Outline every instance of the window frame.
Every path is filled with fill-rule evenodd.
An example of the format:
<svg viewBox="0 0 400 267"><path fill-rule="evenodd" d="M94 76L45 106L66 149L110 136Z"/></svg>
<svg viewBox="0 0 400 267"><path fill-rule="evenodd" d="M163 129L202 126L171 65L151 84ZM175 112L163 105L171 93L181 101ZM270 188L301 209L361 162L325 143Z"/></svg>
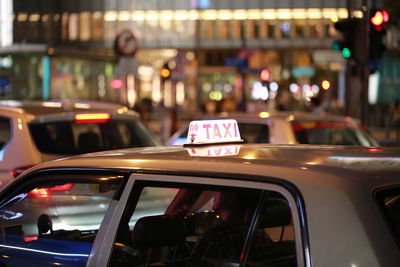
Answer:
<svg viewBox="0 0 400 267"><path fill-rule="evenodd" d="M207 185L219 187L235 187L273 191L277 192L287 199L292 213L295 236L296 254L298 267L311 266L311 260L303 198L296 187L281 179L262 177L257 176L252 179L248 176L242 179L243 175L235 175L235 177L231 177L227 175L218 176L213 174L207 175L183 173L172 173L160 171L151 173L142 172L140 173L132 173L125 188L120 201L117 205L118 210L113 214L118 218L122 218L127 211L125 210L127 203L130 199L136 202L132 205L136 205L140 195L138 188L142 188L142 184L146 182L146 186L151 186L164 185L168 184L172 187L184 184L190 184ZM109 266L114 242L108 242L100 248L99 252L88 267L101 266ZM117 232L121 219L111 221L107 234L104 238L106 240L115 240ZM249 247L245 246L246 254L249 252Z"/></svg>
<svg viewBox="0 0 400 267"><path fill-rule="evenodd" d="M109 206L105 213L97 233L96 238L92 244L92 248L85 266L88 266L93 256L98 254L98 248L101 247L103 241L104 233L107 230L109 221L112 217L118 201L121 197L122 192L127 180L127 172L114 170L102 169L104 170L94 169L90 170L77 168L55 168L53 169L47 169L35 171L16 180L0 192L0 207L7 204L8 200L19 192L31 188L29 187L35 188L37 184L54 180L65 182L88 183L101 183L106 178L114 180L117 179L122 179L111 200Z"/></svg>
<svg viewBox="0 0 400 267"><path fill-rule="evenodd" d="M9 134L8 138L4 144L2 145L4 146L0 146L0 151L4 150L5 147L11 142L13 135L13 123L12 119L9 118L4 116L0 116L0 121L8 122L8 126Z"/></svg>

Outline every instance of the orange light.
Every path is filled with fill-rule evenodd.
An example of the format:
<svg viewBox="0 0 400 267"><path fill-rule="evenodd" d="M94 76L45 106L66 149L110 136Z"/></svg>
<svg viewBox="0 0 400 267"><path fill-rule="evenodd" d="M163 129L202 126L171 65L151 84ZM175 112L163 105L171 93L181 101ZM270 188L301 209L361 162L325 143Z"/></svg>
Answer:
<svg viewBox="0 0 400 267"><path fill-rule="evenodd" d="M376 11L374 15L370 20L373 25L378 26L382 25L384 21L384 16L382 12L380 11Z"/></svg>
<svg viewBox="0 0 400 267"><path fill-rule="evenodd" d="M107 122L111 117L112 116L108 113L85 113L81 114L77 114L74 116L75 122L80 123L96 123Z"/></svg>
<svg viewBox="0 0 400 267"><path fill-rule="evenodd" d="M170 70L169 70L165 68L163 70L162 68L160 75L164 78L168 78L170 75Z"/></svg>
<svg viewBox="0 0 400 267"><path fill-rule="evenodd" d="M30 193L29 191L29 195L33 198L49 198L49 193L48 189L44 188L35 188L37 189L33 189Z"/></svg>
<svg viewBox="0 0 400 267"><path fill-rule="evenodd" d="M263 69L260 74L260 79L263 81L268 81L270 78L270 73L268 69Z"/></svg>
<svg viewBox="0 0 400 267"><path fill-rule="evenodd" d="M328 90L330 87L330 82L327 80L323 80L321 85L324 90Z"/></svg>

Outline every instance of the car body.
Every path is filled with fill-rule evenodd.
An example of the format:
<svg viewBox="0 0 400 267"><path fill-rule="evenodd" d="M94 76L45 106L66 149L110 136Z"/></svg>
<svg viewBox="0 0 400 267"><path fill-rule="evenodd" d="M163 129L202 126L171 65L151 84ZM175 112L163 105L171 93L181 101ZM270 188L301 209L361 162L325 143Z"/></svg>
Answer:
<svg viewBox="0 0 400 267"><path fill-rule="evenodd" d="M325 115L302 112L280 112L241 113L223 113L219 115L202 117L201 119L234 119L238 122L241 134L245 142L250 143L292 144L314 144L337 145L379 146L378 142L369 134L364 126L356 118L323 114ZM166 145L181 145L186 142L188 123L185 124L174 134L166 141Z"/></svg>
<svg viewBox="0 0 400 267"><path fill-rule="evenodd" d="M146 129L135 112L129 110L124 106L116 104L91 101L73 101L69 100L59 101L10 101L0 101L0 186L3 186L24 170L29 167L44 161L52 160L67 156L95 151L121 148L147 146L159 144L158 140ZM103 119L94 117L90 120L82 120L77 117L82 115L105 116ZM136 139L136 143L132 140Z"/></svg>
<svg viewBox="0 0 400 267"><path fill-rule="evenodd" d="M86 266L90 267L115 266L274 266L323 267L339 266L396 267L400 261L400 232L398 227L400 220L400 151L393 149L335 146L246 144L219 141L214 143L187 143L184 147L172 146L130 149L88 154L40 164L28 170L0 192L0 243L1 263L6 266ZM203 125L209 136L234 135L230 122L217 128L214 121ZM83 211L72 200L85 196L86 205L93 208Z"/></svg>

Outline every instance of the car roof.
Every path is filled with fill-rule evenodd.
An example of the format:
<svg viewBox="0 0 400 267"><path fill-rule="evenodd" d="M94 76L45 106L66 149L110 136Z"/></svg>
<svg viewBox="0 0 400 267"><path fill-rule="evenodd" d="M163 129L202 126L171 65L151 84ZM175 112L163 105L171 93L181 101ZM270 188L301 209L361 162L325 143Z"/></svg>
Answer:
<svg viewBox="0 0 400 267"><path fill-rule="evenodd" d="M236 147L229 146L209 146L205 149L215 149L220 151L237 150L238 154L219 157L212 157L190 156L191 152L198 148L187 148L174 146L162 147L151 147L136 149L115 150L115 151L86 154L52 162L43 163L31 169L31 172L39 168L69 167L80 168L97 168L99 167L109 169L138 170L142 169L165 172L192 173L205 173L231 176L240 175L245 178L250 175L261 176L280 177L294 184L307 181L308 177L318 177L331 176L338 180L345 179L366 184L370 187L399 182L400 164L400 151L394 148L389 149L314 145L293 145L243 144ZM298 172L306 174L301 176Z"/></svg>
<svg viewBox="0 0 400 267"><path fill-rule="evenodd" d="M6 109L10 111L12 109L16 112L24 112L32 115L36 117L37 116L55 114L67 112L92 112L96 111L111 112L117 112L124 113L128 111L128 108L122 105L118 104L105 102L95 101L71 100L62 100L40 101L26 101L6 100L2 100L0 103L0 109Z"/></svg>
<svg viewBox="0 0 400 267"><path fill-rule="evenodd" d="M223 118L230 118L240 120L242 121L246 119L258 119L273 118L286 119L290 118L291 121L312 120L326 120L343 121L347 120L360 121L357 119L352 117L346 116L342 116L333 114L325 113L320 114L308 112L300 111L274 111L270 112L262 111L263 112L240 113L242 112L236 113L237 112L231 113L224 112L214 115L207 115L202 117L202 119Z"/></svg>

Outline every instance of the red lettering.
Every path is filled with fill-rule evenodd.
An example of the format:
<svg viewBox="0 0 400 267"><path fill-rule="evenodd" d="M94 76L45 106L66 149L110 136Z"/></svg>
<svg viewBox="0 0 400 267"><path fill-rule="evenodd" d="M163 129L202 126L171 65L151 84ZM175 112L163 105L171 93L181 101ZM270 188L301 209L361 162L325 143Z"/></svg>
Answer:
<svg viewBox="0 0 400 267"><path fill-rule="evenodd" d="M211 124L203 124L203 128L207 129L206 130L207 135L207 139L211 138L210 137L209 130L211 128Z"/></svg>
<svg viewBox="0 0 400 267"><path fill-rule="evenodd" d="M222 150L222 148L218 149L214 149L214 152L216 156L219 156L221 154Z"/></svg>
<svg viewBox="0 0 400 267"><path fill-rule="evenodd" d="M238 131L237 126L238 128L237 124L235 124L234 129L234 136L237 137L238 137Z"/></svg>
<svg viewBox="0 0 400 267"><path fill-rule="evenodd" d="M214 124L214 136L212 137L216 138L218 136L220 139L222 137L219 129L218 124Z"/></svg>
<svg viewBox="0 0 400 267"><path fill-rule="evenodd" d="M229 148L228 146L226 149L225 147L225 155L233 155L232 150L231 152L232 147Z"/></svg>
<svg viewBox="0 0 400 267"><path fill-rule="evenodd" d="M232 124L230 123L228 124L223 124L224 130L225 128L225 133L224 138L227 137L232 137L231 133L230 133L229 129Z"/></svg>

